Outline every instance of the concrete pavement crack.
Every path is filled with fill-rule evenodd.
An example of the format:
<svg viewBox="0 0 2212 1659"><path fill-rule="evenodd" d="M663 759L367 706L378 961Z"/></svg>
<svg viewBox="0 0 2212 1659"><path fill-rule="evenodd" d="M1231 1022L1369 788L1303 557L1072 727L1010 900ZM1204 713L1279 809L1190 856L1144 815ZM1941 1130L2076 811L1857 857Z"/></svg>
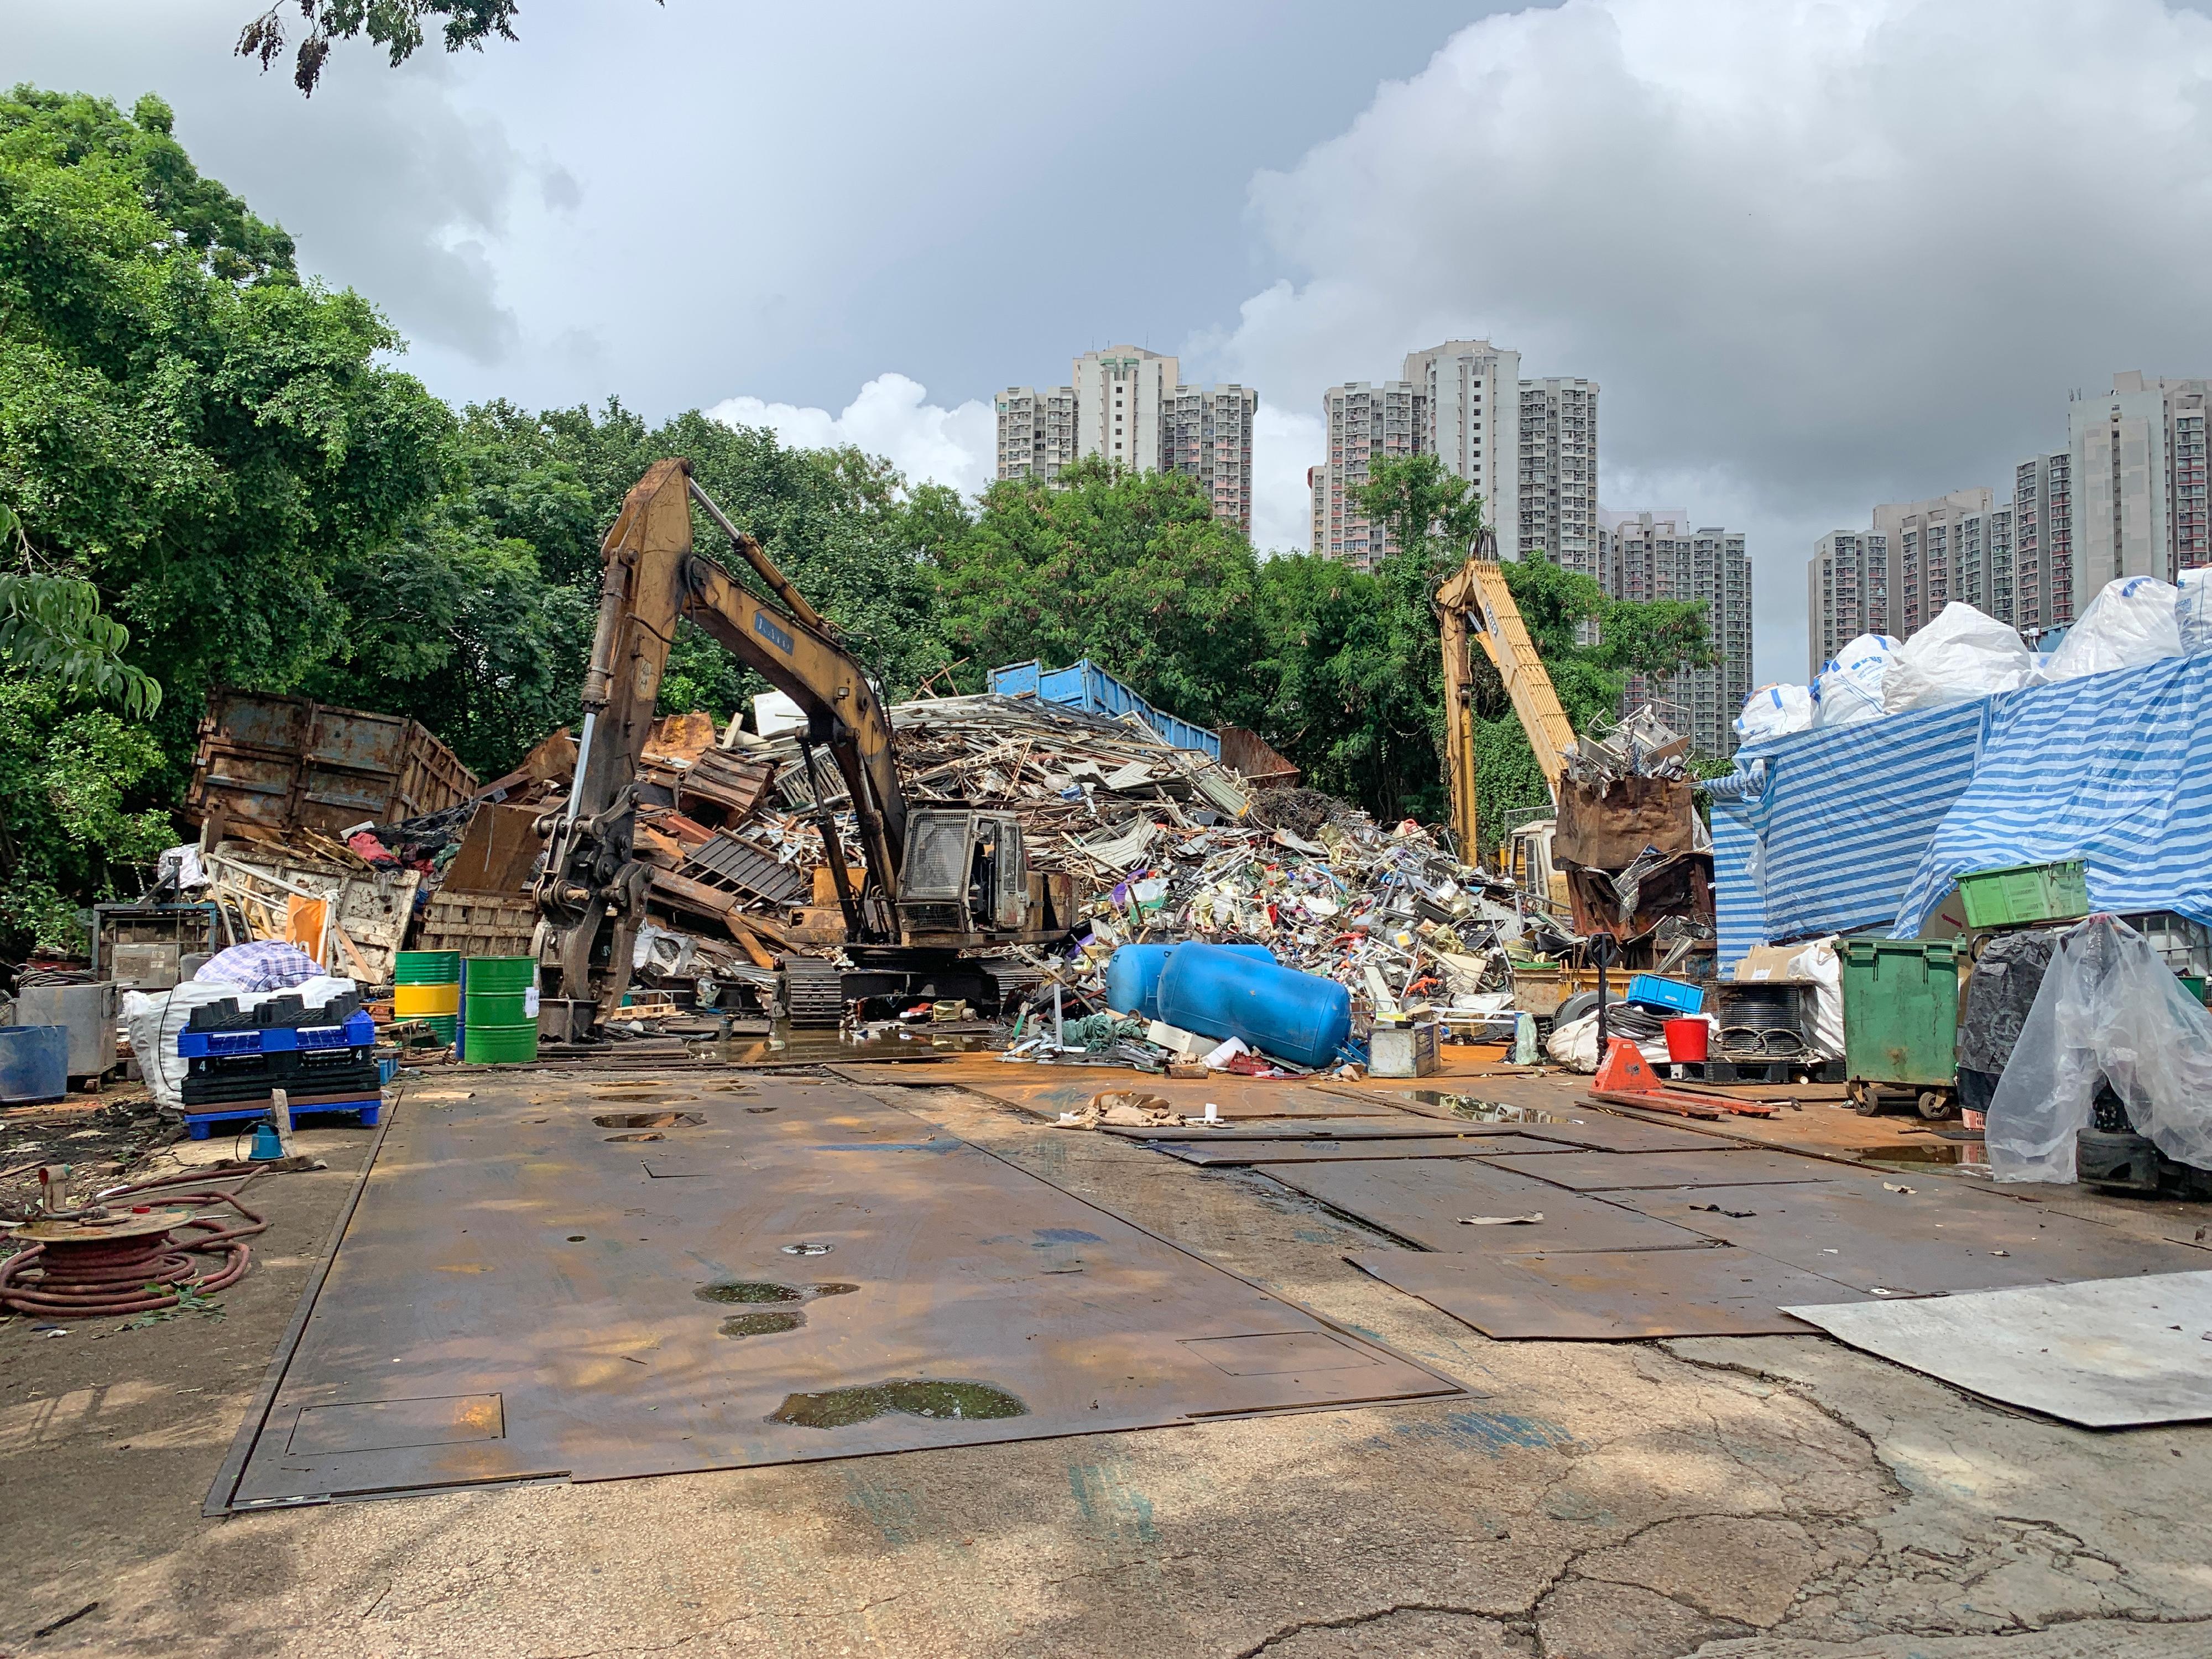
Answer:
<svg viewBox="0 0 2212 1659"><path fill-rule="evenodd" d="M1353 1629L1402 1613L1436 1613L1504 1623L1504 1614L1454 1604L1419 1601L1395 1602L1368 1612L1331 1618L1301 1620L1280 1627L1255 1644L1235 1652L1229 1659L1253 1659L1282 1642L1308 1631Z"/></svg>

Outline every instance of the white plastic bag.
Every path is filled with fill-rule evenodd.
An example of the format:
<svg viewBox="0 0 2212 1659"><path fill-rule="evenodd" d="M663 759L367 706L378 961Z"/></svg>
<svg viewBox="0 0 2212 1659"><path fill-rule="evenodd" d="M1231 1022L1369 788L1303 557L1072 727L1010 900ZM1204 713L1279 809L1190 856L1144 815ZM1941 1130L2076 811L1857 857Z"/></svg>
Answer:
<svg viewBox="0 0 2212 1659"><path fill-rule="evenodd" d="M1814 724L1816 727L1848 726L1881 718L1886 712L1883 690L1887 669L1899 643L1891 636L1868 634L1856 637L1826 665L1812 690L1816 705Z"/></svg>
<svg viewBox="0 0 2212 1659"><path fill-rule="evenodd" d="M2191 998L2177 977L2141 935L2111 916L2094 916L2061 939L1990 1102L1984 1136L1993 1176L2002 1182L2073 1182L2076 1175L2076 1134L2092 1124L2092 1104L2100 1080L2108 1081L2134 1127L2167 1157L2197 1169L2212 1170L2212 1013Z"/></svg>
<svg viewBox="0 0 2212 1659"><path fill-rule="evenodd" d="M1598 1066L1596 1010L1593 1009L1589 1014L1565 1025L1556 1027L1544 1047L1553 1061L1571 1071L1594 1074ZM1639 1051L1648 1064L1662 1065L1668 1062L1666 1045L1661 1037L1638 1043Z"/></svg>
<svg viewBox="0 0 2212 1659"><path fill-rule="evenodd" d="M2176 621L2183 651L2191 653L2212 647L2212 567L2202 567L2182 572L2177 587Z"/></svg>
<svg viewBox="0 0 2212 1659"><path fill-rule="evenodd" d="M1844 1053L1840 962L1834 936L1808 942L1789 962L1785 972L1790 979L1812 981L1815 987L1815 1030L1808 1036L1813 1049L1821 1056L1841 1059Z"/></svg>
<svg viewBox="0 0 2212 1659"><path fill-rule="evenodd" d="M1813 724L1815 708L1812 692L1805 686L1778 683L1759 688L1747 699L1734 725L1740 739L1746 743L1808 730Z"/></svg>
<svg viewBox="0 0 2212 1659"><path fill-rule="evenodd" d="M1936 618L1899 647L1889 659L1882 681L1883 706L1889 714L1970 700L2016 690L2034 681L2036 657L2015 629L1968 605L1955 601L1948 604Z"/></svg>
<svg viewBox="0 0 2212 1659"><path fill-rule="evenodd" d="M2135 576L2109 581L2089 603L2043 668L2040 678L2055 683L2138 665L2181 654L2183 647L2176 612L2177 589L2153 576Z"/></svg>

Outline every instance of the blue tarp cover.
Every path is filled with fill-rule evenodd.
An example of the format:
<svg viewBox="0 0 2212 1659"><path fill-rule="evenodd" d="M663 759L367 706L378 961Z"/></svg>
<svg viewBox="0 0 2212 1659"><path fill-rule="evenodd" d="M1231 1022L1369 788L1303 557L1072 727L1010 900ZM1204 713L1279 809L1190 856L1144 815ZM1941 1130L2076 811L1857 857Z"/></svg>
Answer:
<svg viewBox="0 0 2212 1659"><path fill-rule="evenodd" d="M2200 653L1990 698L1979 766L1926 848L1895 912L1895 937L1913 938L1965 872L2078 858L2085 860L2092 909L2124 913L2166 909L2212 924L2212 653Z"/></svg>

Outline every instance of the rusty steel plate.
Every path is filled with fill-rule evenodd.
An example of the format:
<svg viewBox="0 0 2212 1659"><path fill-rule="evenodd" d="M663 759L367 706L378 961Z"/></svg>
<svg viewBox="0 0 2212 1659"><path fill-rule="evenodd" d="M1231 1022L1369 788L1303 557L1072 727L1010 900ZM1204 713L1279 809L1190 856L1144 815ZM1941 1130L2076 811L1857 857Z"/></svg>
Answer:
<svg viewBox="0 0 2212 1659"><path fill-rule="evenodd" d="M1271 1179L1425 1250L1474 1255L1706 1247L1700 1233L1467 1158L1275 1165L1264 1171ZM1541 1215L1540 1222L1467 1225L1464 1218Z"/></svg>
<svg viewBox="0 0 2212 1659"><path fill-rule="evenodd" d="M1673 1337L1808 1334L1813 1327L1781 1311L1782 1304L1838 1304L1871 1299L1847 1285L1741 1249L1632 1250L1474 1258L1400 1250L1368 1250L1346 1256L1353 1265L1496 1340L1626 1340Z"/></svg>
<svg viewBox="0 0 2212 1659"><path fill-rule="evenodd" d="M234 1475L210 1504L228 1510L532 1478L609 1479L1170 1425L1216 1416L1458 1395L1460 1385L1325 1321L854 1087L760 1079L744 1093L720 1093L713 1077L671 1080L662 1103L704 1118L648 1146L609 1140L604 1091L538 1075L526 1085L485 1076L471 1099L427 1110L399 1103L331 1261Z"/></svg>
<svg viewBox="0 0 2212 1659"><path fill-rule="evenodd" d="M1939 1176L1878 1179L1837 1166L1830 1179L1815 1183L1613 1192L1607 1200L1864 1290L1907 1295L1943 1293L2199 1269L2206 1258L2200 1249L2138 1241L2095 1223L2053 1212L2044 1206L1969 1188L1957 1177Z"/></svg>
<svg viewBox="0 0 2212 1659"><path fill-rule="evenodd" d="M1053 1076L1055 1068L1005 1066L999 1069L1016 1075L999 1080L960 1079L961 1086L1051 1121L1064 1112L1080 1111L1094 1096L1103 1092L1133 1092L1159 1097L1174 1111L1193 1117L1202 1116L1206 1103L1215 1103L1220 1116L1230 1119L1400 1117L1414 1124L1422 1121L1380 1102L1370 1105L1328 1095L1289 1080L1243 1079L1230 1075L1200 1080L1173 1079L1126 1069L1106 1074L1088 1068L1073 1079Z"/></svg>
<svg viewBox="0 0 2212 1659"><path fill-rule="evenodd" d="M1239 1167L1352 1161L1468 1158L1500 1150L1519 1154L1579 1156L1571 1149L1510 1134L1503 1136L1395 1138L1368 1137L1310 1139L1237 1137L1225 1140L1150 1139L1145 1144L1187 1163L1201 1167ZM1154 1131L1164 1138L1170 1131Z"/></svg>
<svg viewBox="0 0 2212 1659"><path fill-rule="evenodd" d="M1559 1121L1517 1124L1518 1132L1537 1138L1583 1147L1593 1151L1636 1154L1699 1152L1737 1144L1719 1137L1634 1119L1604 1115L1593 1109L1584 1109L1578 1115L1562 1114Z"/></svg>
<svg viewBox="0 0 2212 1659"><path fill-rule="evenodd" d="M1213 1144L1328 1139L1348 1140L1401 1139L1426 1140L1514 1134L1516 1131L1502 1127L1478 1126L1460 1127L1395 1113L1365 1118L1328 1118L1291 1121L1225 1119L1215 1127L1151 1127L1101 1125L1099 1132L1146 1140L1170 1137Z"/></svg>
<svg viewBox="0 0 2212 1659"><path fill-rule="evenodd" d="M1825 1181L1839 1170L1835 1165L1792 1154L1730 1148L1724 1143L1714 1143L1709 1150L1674 1152L1555 1152L1551 1157L1502 1156L1496 1167L1519 1171L1576 1191L1590 1192L1719 1185L1775 1184Z"/></svg>

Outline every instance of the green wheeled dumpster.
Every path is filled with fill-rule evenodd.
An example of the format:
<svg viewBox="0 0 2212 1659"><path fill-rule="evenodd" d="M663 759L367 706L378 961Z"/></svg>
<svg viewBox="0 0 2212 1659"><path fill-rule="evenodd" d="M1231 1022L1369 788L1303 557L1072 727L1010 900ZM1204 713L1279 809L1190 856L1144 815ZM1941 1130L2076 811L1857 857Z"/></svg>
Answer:
<svg viewBox="0 0 2212 1659"><path fill-rule="evenodd" d="M1887 1097L1900 1096L1911 1099L1925 1119L1946 1118L1956 1110L1956 1047L1959 1007L1959 947L1955 942L1844 938L1838 942L1842 961L1843 1016L1850 1097L1862 1115L1880 1113Z"/></svg>

